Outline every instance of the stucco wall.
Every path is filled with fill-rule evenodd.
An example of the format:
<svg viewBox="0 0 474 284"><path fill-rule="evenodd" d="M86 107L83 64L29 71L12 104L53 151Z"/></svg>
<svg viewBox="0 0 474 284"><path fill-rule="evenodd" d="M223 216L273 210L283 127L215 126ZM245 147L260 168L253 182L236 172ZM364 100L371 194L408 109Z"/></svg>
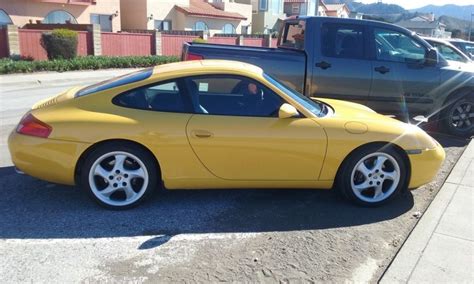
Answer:
<svg viewBox="0 0 474 284"><path fill-rule="evenodd" d="M146 5L147 0L120 0L121 10L122 8L121 19L122 29L147 29L148 18L147 11L147 3Z"/></svg>
<svg viewBox="0 0 474 284"><path fill-rule="evenodd" d="M210 36L212 36L216 33L222 33L222 29L225 24L230 23L234 25L234 27L240 27L239 23L240 21L241 20L219 19L215 19L196 17L192 17L189 16L185 17L181 17L183 18L184 26L183 30L193 30L194 25L197 21L201 21L205 23L208 27Z"/></svg>
<svg viewBox="0 0 474 284"><path fill-rule="evenodd" d="M68 12L73 15L79 24L90 24L90 14L105 14L109 15L113 14L117 11L119 11L119 16L112 19L112 27L113 31L117 31L121 30L121 22L120 18L121 14L120 4L120 0L97 0L97 4L93 5L77 5L67 4L47 3L37 2L33 0L0 0L0 8L7 12L12 20L14 25L21 27L26 24L31 20L34 22L37 20L43 20L48 13L55 10L63 10Z"/></svg>

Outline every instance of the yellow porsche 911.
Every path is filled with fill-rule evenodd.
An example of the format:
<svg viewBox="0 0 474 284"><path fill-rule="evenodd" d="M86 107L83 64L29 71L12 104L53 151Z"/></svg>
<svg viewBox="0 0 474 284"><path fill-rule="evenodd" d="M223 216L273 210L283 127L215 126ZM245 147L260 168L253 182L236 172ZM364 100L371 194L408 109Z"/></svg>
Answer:
<svg viewBox="0 0 474 284"><path fill-rule="evenodd" d="M431 181L436 174L445 156L443 148L432 138L419 128L379 114L362 105L330 99L312 100L296 92L255 66L233 61L204 60L169 64L143 70L86 87L71 89L53 98L39 102L24 116L9 138L9 147L14 165L26 174L55 183L82 186L100 205L114 209L123 209L137 205L151 195L155 188L162 185L168 189L278 188L304 188L335 189L341 191L345 197L361 205L372 206L383 204L405 189L418 187Z"/></svg>

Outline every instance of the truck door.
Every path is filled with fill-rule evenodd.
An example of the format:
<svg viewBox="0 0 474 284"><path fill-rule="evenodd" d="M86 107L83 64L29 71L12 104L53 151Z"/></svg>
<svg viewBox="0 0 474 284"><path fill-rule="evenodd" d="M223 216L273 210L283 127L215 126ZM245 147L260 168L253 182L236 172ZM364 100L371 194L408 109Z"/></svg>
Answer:
<svg viewBox="0 0 474 284"><path fill-rule="evenodd" d="M440 78L440 70L438 66L429 66L425 64L425 56L427 49L424 45L415 38L410 35L394 29L374 27L370 33L371 50L373 53L373 82L369 97L368 106L379 112L386 113L397 114L404 118L412 117L416 114L430 115L424 111L431 109L432 104L434 103L433 96L439 86Z"/></svg>
<svg viewBox="0 0 474 284"><path fill-rule="evenodd" d="M313 74L310 89L312 95L317 96L347 100L365 104L369 94L372 78L371 63L368 58L367 49L368 42L367 41L366 28L362 25L356 24L329 22L323 22L317 30L322 31L317 33L318 42L314 43Z"/></svg>

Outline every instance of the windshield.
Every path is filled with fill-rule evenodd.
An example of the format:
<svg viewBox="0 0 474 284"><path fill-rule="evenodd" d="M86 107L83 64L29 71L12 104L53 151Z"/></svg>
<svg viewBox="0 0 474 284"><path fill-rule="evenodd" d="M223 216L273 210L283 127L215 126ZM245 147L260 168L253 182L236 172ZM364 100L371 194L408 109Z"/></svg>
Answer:
<svg viewBox="0 0 474 284"><path fill-rule="evenodd" d="M149 78L153 72L153 68L147 68L142 70L141 70L120 76L109 79L92 85L86 87L80 90L76 93L75 97L79 97L106 90L109 89L120 86L136 82Z"/></svg>
<svg viewBox="0 0 474 284"><path fill-rule="evenodd" d="M265 79L281 90L300 104L309 111L319 117L323 117L327 112L325 111L326 107L324 104L314 101L311 99L288 87L280 81L269 75L264 73L263 75Z"/></svg>
<svg viewBox="0 0 474 284"><path fill-rule="evenodd" d="M465 57L452 47L448 45L446 45L442 43L432 41L428 41L432 46L436 48L441 55L447 60L457 61L462 62L467 62L470 60L466 57Z"/></svg>

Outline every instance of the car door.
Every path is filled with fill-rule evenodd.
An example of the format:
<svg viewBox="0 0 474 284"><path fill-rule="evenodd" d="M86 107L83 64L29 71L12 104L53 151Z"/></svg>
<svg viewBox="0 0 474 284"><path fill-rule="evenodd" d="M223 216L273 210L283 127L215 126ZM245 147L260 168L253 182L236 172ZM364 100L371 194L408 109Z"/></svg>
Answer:
<svg viewBox="0 0 474 284"><path fill-rule="evenodd" d="M187 83L196 111L187 125L186 130L190 145L201 162L212 174L222 179L235 180L284 180L288 181L305 180L317 180L322 166L326 148L326 136L323 130L313 119L302 117L283 119L278 118L278 110L284 102L281 97L260 83L245 77L216 75L207 75L187 78Z"/></svg>
<svg viewBox="0 0 474 284"><path fill-rule="evenodd" d="M423 44L413 37L400 31L387 28L379 28L377 27L371 30L371 48L374 57L373 62L373 80L368 103L369 106L379 112L407 115L422 114L431 107L434 101L432 96L435 94L440 82L440 70L438 66L430 66L425 63L425 56L427 49Z"/></svg>
<svg viewBox="0 0 474 284"><path fill-rule="evenodd" d="M347 100L365 104L368 97L372 80L371 62L368 60L367 53L366 26L355 24L323 22L320 28L320 38L319 42L315 43L316 49L314 53L313 64L313 72L311 88L311 92L317 96Z"/></svg>

